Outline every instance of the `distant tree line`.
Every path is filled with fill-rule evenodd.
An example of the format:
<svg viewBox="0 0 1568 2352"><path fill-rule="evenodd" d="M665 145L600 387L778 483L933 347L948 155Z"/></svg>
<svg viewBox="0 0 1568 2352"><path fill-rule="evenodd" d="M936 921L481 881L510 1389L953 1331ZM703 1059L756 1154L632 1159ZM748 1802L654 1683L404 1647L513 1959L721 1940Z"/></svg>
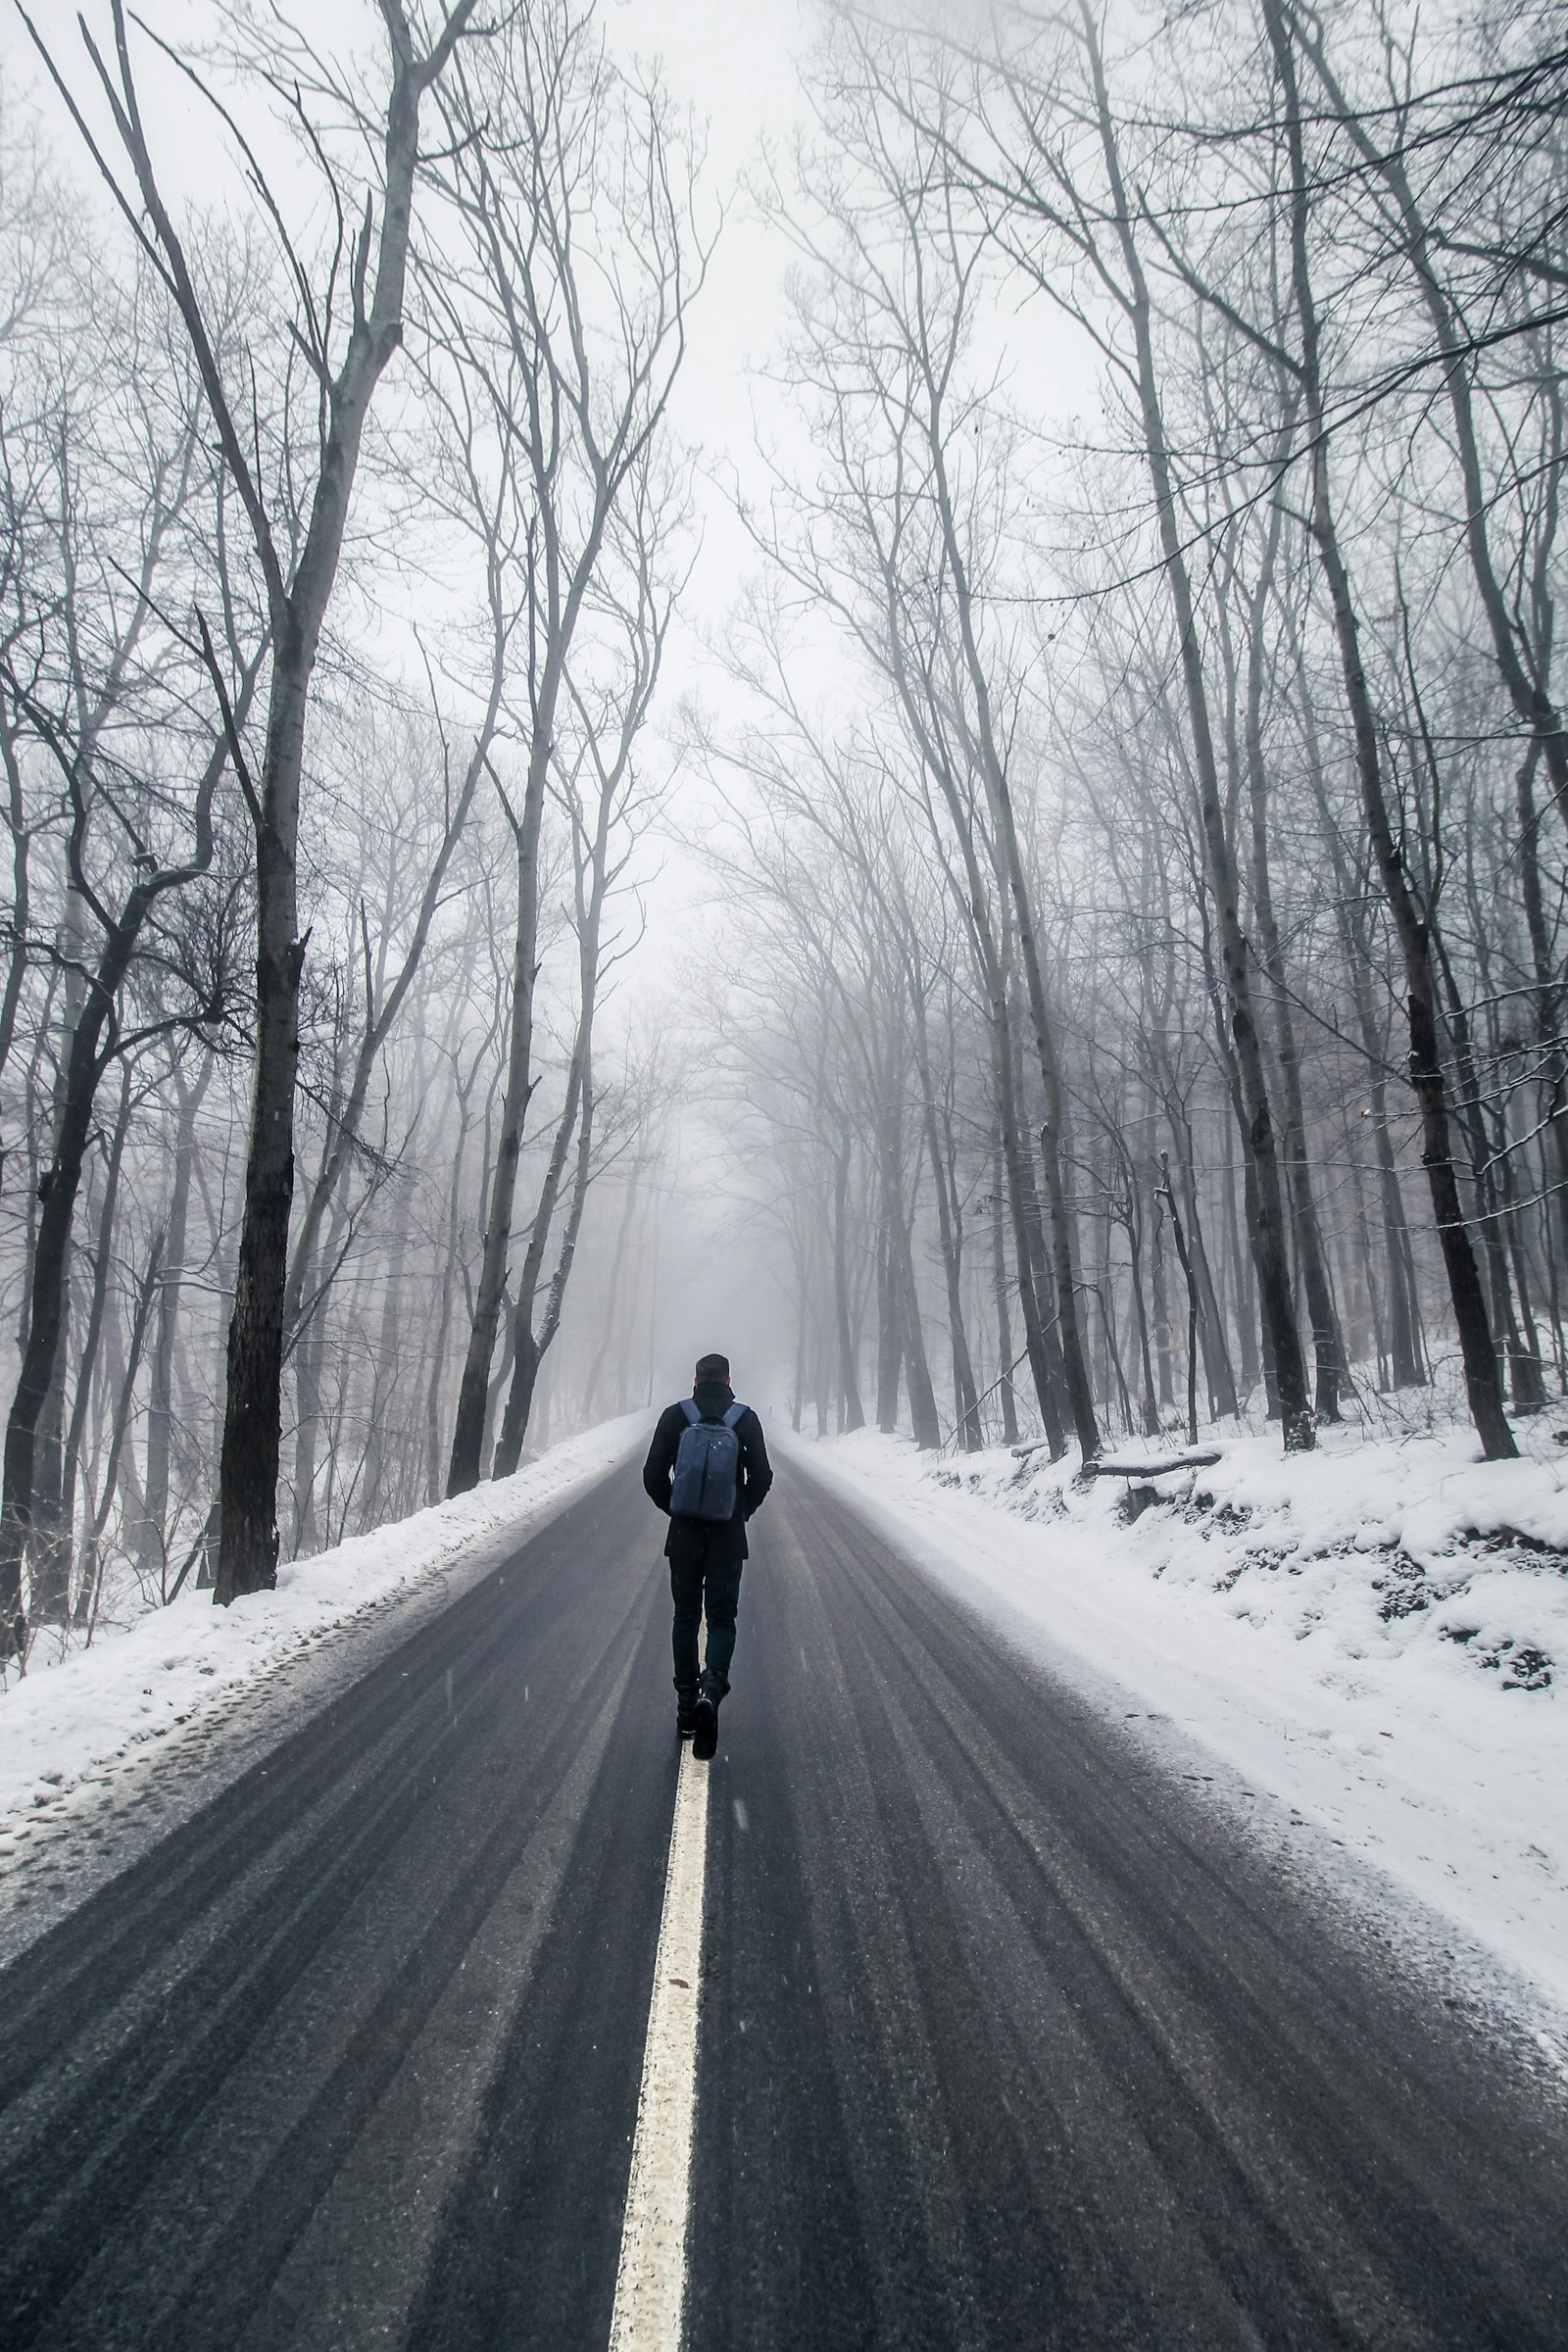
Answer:
<svg viewBox="0 0 1568 2352"><path fill-rule="evenodd" d="M1075 1L1050 16L1014 7L921 31L853 6L837 10L808 71L811 125L769 206L798 251L771 494L747 508L760 573L728 654L756 720L708 733L744 900L745 988L727 1030L730 1081L762 1161L796 1312L795 1412L822 1429L907 1420L922 1446L1042 1434L1053 1450L1266 1406L1291 1450L1378 1393L1450 1384L1490 1459L1515 1452L1512 1421L1568 1393L1568 1058L1564 984L1568 767L1557 647L1568 274L1568 63L1560 9L1421 11L1366 0L1312 11L1287 0L1144 16ZM1054 372L1092 360L1097 392L1067 422Z"/></svg>

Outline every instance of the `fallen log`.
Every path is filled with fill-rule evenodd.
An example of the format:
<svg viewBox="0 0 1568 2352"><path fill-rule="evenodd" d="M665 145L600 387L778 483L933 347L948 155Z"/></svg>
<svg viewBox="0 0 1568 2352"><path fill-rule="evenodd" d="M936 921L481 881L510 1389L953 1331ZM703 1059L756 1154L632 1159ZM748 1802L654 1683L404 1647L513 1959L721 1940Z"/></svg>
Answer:
<svg viewBox="0 0 1568 2352"><path fill-rule="evenodd" d="M1086 1478L1112 1476L1130 1479L1145 1479L1155 1478L1182 1470L1213 1466L1223 1458L1222 1453L1218 1450L1192 1453L1152 1463L1126 1464L1110 1462L1094 1462L1083 1465L1076 1475Z"/></svg>

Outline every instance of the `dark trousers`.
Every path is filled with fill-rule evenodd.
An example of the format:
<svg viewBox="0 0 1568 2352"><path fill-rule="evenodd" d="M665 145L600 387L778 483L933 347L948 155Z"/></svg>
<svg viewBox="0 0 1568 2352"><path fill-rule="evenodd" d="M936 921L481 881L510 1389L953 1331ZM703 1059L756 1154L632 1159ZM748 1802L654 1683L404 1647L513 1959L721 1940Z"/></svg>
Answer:
<svg viewBox="0 0 1568 2352"><path fill-rule="evenodd" d="M699 1628L706 1612L708 1630L706 1665L726 1690L736 1640L736 1612L744 1561L737 1557L710 1559L701 1555L691 1558L676 1558L669 1561L671 1594L673 1602L672 1652L676 1687L694 1689L699 1679Z"/></svg>

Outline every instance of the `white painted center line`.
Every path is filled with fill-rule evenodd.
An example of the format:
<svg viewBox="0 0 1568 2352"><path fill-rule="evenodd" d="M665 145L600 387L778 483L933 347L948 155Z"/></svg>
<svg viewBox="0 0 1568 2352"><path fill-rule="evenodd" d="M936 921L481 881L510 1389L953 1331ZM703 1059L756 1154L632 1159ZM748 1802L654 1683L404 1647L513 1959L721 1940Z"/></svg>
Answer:
<svg viewBox="0 0 1568 2352"><path fill-rule="evenodd" d="M680 2352L686 2274L686 2252L695 2101L707 1826L710 1773L682 1747L610 2342L610 2352Z"/></svg>

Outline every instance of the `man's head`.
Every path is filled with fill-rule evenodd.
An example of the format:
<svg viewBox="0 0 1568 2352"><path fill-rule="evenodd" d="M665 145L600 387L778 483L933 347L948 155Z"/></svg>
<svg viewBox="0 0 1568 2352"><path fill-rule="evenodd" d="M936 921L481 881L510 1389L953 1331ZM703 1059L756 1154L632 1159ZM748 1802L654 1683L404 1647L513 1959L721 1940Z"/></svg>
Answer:
<svg viewBox="0 0 1568 2352"><path fill-rule="evenodd" d="M728 1384L730 1377L730 1366L727 1357L718 1353L708 1353L698 1359L695 1368L695 1383L717 1382Z"/></svg>

